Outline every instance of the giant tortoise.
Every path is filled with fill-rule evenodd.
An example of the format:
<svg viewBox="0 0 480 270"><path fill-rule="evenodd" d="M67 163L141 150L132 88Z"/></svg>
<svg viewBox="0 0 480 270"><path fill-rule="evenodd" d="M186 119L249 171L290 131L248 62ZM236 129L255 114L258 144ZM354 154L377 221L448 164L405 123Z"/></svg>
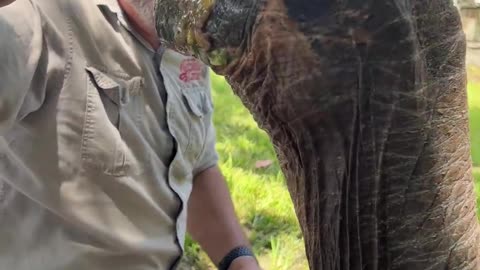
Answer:
<svg viewBox="0 0 480 270"><path fill-rule="evenodd" d="M480 270L480 229L476 215L471 166L466 91L465 55L466 47L458 11L449 0L158 0L156 6L157 30L165 44L180 52L196 56L226 78L261 127L267 131L276 149L305 239L307 254L311 270L391 270L442 269Z"/></svg>

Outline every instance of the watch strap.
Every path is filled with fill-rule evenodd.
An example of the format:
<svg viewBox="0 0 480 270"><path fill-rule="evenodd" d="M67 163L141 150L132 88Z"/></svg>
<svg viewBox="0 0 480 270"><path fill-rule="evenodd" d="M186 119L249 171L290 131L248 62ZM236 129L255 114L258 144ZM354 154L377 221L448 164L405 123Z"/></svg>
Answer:
<svg viewBox="0 0 480 270"><path fill-rule="evenodd" d="M241 246L235 248L228 253L221 261L218 266L218 270L228 270L233 261L238 258L247 256L255 258L255 256L251 249L247 247Z"/></svg>

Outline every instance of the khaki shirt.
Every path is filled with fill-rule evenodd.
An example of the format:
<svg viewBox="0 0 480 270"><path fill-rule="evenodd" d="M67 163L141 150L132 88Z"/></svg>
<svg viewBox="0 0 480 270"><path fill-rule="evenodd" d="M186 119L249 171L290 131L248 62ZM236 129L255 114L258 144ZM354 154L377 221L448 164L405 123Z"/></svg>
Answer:
<svg viewBox="0 0 480 270"><path fill-rule="evenodd" d="M145 270L174 268L181 254L186 228L186 207L195 174L217 164L208 69L192 58L167 50L153 51L129 26L115 0L20 0L0 10L0 270Z"/></svg>

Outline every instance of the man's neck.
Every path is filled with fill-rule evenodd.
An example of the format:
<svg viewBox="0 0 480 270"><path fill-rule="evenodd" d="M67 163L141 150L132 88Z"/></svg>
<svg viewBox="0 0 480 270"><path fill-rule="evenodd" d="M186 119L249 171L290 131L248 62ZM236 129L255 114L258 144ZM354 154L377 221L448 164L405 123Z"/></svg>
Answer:
<svg viewBox="0 0 480 270"><path fill-rule="evenodd" d="M151 45L153 49L158 49L160 46L160 41L156 32L154 14L153 15L154 1L152 0L117 0L120 6L128 18L134 29Z"/></svg>

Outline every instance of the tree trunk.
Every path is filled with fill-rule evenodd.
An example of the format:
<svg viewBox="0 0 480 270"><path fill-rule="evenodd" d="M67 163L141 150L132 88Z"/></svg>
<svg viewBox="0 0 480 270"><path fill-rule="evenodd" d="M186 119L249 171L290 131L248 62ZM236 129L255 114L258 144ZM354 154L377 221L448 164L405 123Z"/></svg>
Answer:
<svg viewBox="0 0 480 270"><path fill-rule="evenodd" d="M177 5L179 15L199 6L199 1L162 0L157 11L157 28L170 46L180 51L194 54L226 77L256 120L269 134L276 148L304 235L310 268L317 270L351 270L480 269L480 231L475 209L468 130L468 111L466 99L465 42L458 13L450 0L277 0L255 1L218 0L209 2L191 19L182 16L162 13L162 7Z"/></svg>

